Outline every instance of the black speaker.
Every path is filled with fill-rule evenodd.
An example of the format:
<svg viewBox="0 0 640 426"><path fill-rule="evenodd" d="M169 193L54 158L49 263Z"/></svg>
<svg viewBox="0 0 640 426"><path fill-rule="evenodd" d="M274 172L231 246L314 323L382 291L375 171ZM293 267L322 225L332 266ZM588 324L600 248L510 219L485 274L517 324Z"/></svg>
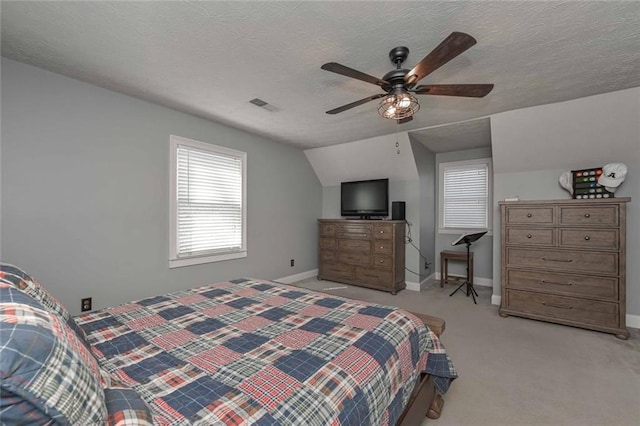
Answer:
<svg viewBox="0 0 640 426"><path fill-rule="evenodd" d="M405 220L405 202L401 201L396 201L398 202L392 202L392 220Z"/></svg>

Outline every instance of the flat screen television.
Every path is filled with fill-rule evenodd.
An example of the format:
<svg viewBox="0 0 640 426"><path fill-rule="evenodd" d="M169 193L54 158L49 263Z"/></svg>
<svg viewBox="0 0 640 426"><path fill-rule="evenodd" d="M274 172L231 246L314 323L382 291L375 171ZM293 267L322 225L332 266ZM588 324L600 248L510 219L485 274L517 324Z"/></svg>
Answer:
<svg viewBox="0 0 640 426"><path fill-rule="evenodd" d="M388 216L389 210L388 203L388 179L377 179L375 180L344 182L341 183L341 215L345 217L352 216L359 216L360 218L367 219L371 217L377 217Z"/></svg>

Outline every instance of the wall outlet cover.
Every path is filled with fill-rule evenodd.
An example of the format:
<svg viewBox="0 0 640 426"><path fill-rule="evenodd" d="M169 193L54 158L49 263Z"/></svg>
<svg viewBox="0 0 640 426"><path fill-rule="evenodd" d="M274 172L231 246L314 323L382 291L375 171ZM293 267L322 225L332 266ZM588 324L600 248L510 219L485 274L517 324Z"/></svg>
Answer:
<svg viewBox="0 0 640 426"><path fill-rule="evenodd" d="M81 311L84 312L92 310L92 298L85 298L81 299Z"/></svg>

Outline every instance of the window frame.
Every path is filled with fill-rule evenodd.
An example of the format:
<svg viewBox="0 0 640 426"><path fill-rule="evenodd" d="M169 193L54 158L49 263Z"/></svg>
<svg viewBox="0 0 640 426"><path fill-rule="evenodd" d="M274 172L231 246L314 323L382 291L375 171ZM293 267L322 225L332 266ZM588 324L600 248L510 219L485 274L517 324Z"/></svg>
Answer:
<svg viewBox="0 0 640 426"><path fill-rule="evenodd" d="M459 234L480 231L488 231L488 235L492 235L493 225L493 181L492 158L479 158L479 159L445 162L439 163L438 178L438 233L443 234ZM486 214L487 220L487 228L444 227L444 174L446 169L449 168L464 166L471 166L473 165L486 165L487 169L487 210Z"/></svg>
<svg viewBox="0 0 640 426"><path fill-rule="evenodd" d="M173 268L229 260L247 257L247 158L247 153L229 148L190 139L170 134L170 167L170 209L169 268ZM183 146L220 155L238 158L242 161L242 240L240 249L218 254L210 254L179 257L177 253L178 235L178 227L177 223L178 213L177 186L177 155L179 146Z"/></svg>

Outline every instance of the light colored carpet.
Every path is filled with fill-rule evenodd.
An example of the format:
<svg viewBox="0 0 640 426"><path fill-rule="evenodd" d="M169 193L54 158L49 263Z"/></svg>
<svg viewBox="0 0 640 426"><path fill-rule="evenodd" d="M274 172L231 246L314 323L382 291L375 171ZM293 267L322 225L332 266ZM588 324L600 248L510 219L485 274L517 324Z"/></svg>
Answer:
<svg viewBox="0 0 640 426"><path fill-rule="evenodd" d="M440 420L425 420L423 425L640 425L640 330L630 329L632 336L628 341L619 340L612 335L514 317L502 318L498 316L498 307L490 304L491 290L485 287L476 287L480 295L477 306L461 293L448 297L454 287L450 285L442 289L433 280L420 292L404 290L394 296L384 292L312 279L293 284L303 287L336 295L399 307L407 310L439 316L446 320L446 330L442 339L459 373L445 397L444 409ZM329 287L347 287L342 289L324 290Z"/></svg>

